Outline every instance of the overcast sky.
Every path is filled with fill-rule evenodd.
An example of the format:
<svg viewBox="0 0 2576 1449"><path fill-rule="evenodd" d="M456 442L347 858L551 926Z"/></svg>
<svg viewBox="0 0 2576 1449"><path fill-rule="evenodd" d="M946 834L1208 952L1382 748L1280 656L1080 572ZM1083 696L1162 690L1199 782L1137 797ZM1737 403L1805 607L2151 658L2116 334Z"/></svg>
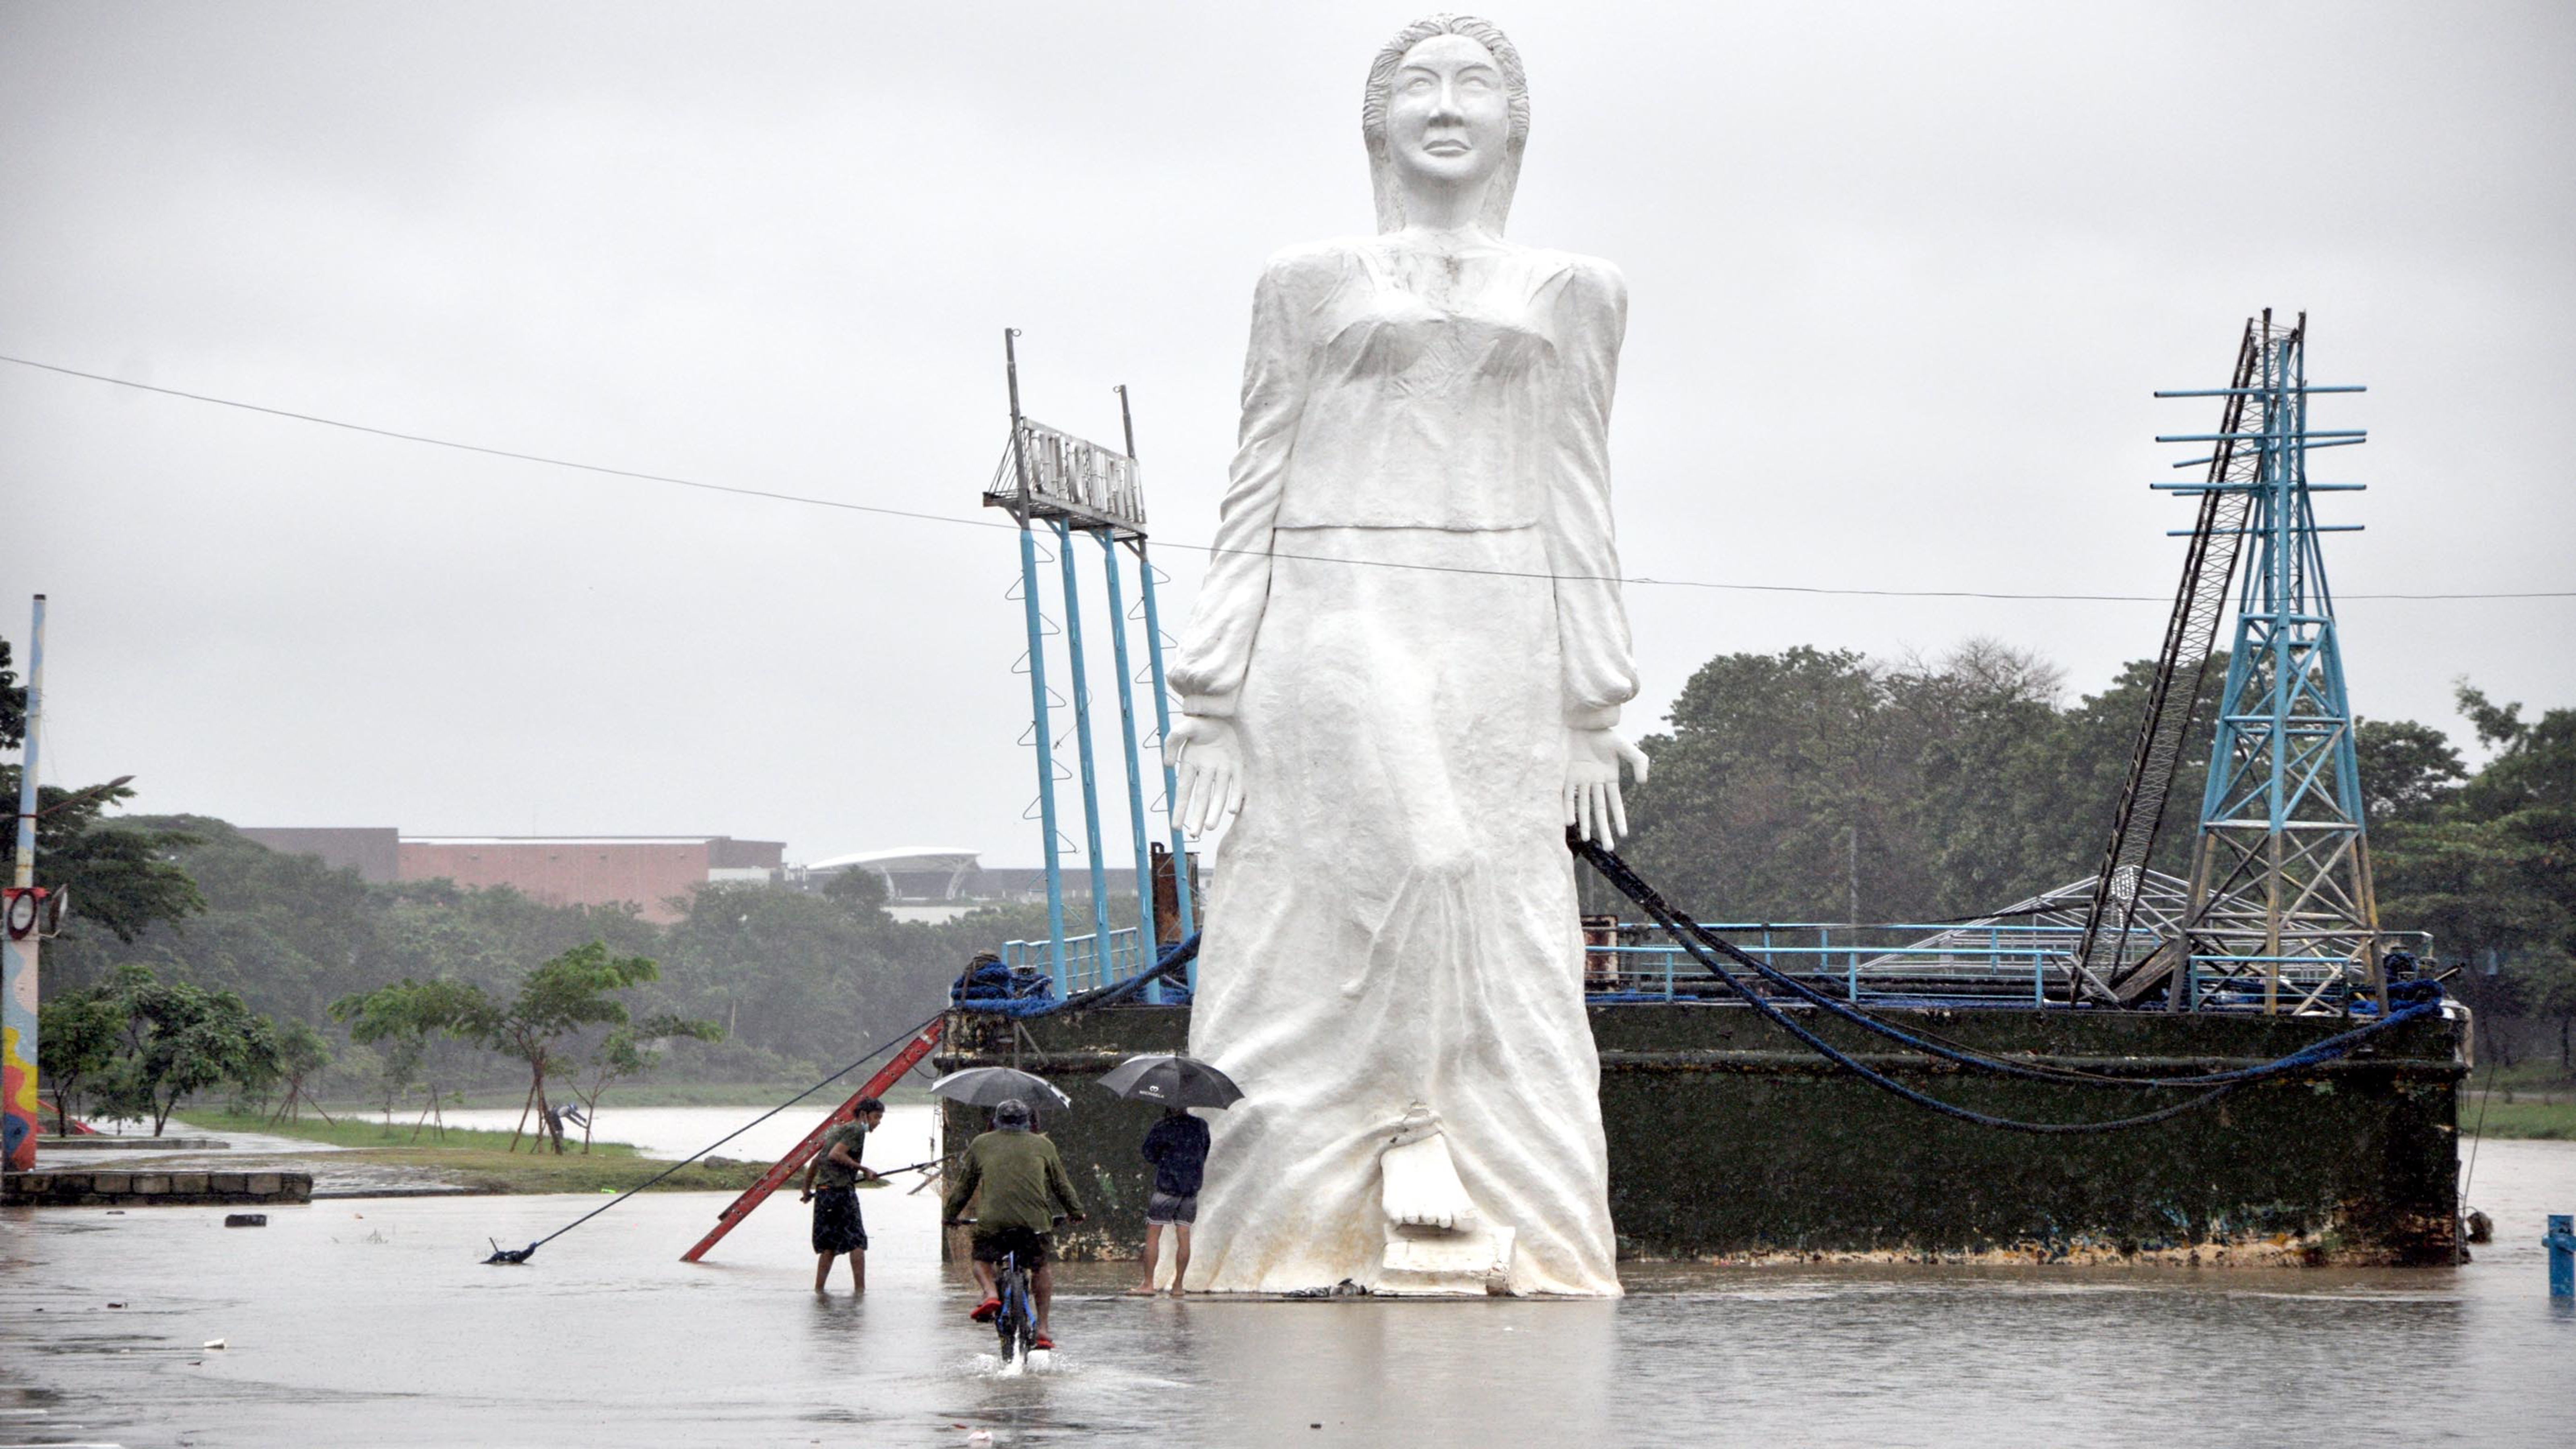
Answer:
<svg viewBox="0 0 2576 1449"><path fill-rule="evenodd" d="M1116 382L1131 386L1171 628L1187 616L1229 459L1251 281L1274 248L1371 227L1358 90L1405 5L100 5L0 3L0 353L268 406L608 466L970 519L1005 435L999 330L1018 325L1031 415L1114 443ZM2309 310L2311 379L2371 387L2317 404L2320 425L2370 427L2371 446L2319 455L2326 514L2369 529L2328 540L2356 706L2451 727L2455 677L2536 706L2576 703L2576 599L2402 603L2352 594L2576 588L2567 407L2576 387L2576 8L2563 4L1518 4L1492 11L1527 57L1535 112L1512 237L1614 259L1633 293L1612 450L1625 569L1661 580L2170 596L2188 507L2145 486L2174 476L2156 431L2207 431L2208 405L2150 401L2152 388L2221 385L2248 312ZM1005 865L1038 858L1008 533L699 492L425 447L0 364L0 636L23 639L28 594L50 592L47 779L139 775L140 807L273 825L395 825L414 833L719 833L786 840L792 860L904 843L964 844ZM1631 586L1649 728L1694 667L1717 653L1813 643L1893 656L1987 635L2044 652L2086 693L2158 644L2165 604L1840 598Z"/></svg>

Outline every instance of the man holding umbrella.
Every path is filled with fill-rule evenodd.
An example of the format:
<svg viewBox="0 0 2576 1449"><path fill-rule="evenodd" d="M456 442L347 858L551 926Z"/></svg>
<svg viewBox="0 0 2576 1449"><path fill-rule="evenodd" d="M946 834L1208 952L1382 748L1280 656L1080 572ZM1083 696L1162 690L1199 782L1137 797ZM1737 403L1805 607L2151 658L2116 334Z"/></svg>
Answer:
<svg viewBox="0 0 2576 1449"><path fill-rule="evenodd" d="M1190 1258L1190 1238L1211 1135L1207 1124L1187 1111L1192 1107L1223 1109L1242 1098L1242 1091L1229 1077L1209 1064L1175 1054L1151 1054L1131 1058L1102 1077L1102 1086L1124 1099L1161 1103L1166 1110L1142 1143L1142 1154L1155 1170L1154 1186L1147 1203L1143 1277L1134 1293L1152 1294L1163 1229L1173 1228L1176 1244L1172 1292L1181 1295Z"/></svg>
<svg viewBox="0 0 2576 1449"><path fill-rule="evenodd" d="M994 1107L994 1129L972 1139L945 1196L943 1218L952 1225L960 1221L971 1200L977 1202L971 1254L973 1270L984 1297L970 1315L976 1322L987 1322L1000 1307L995 1265L1012 1255L1031 1272L1037 1320L1033 1349L1053 1349L1049 1321L1053 1281L1046 1240L1058 1212L1077 1224L1087 1217L1050 1139L1031 1131L1032 1114L1027 1102L1011 1097Z"/></svg>
<svg viewBox="0 0 2576 1449"><path fill-rule="evenodd" d="M1180 1106L1170 1106L1148 1132L1142 1144L1142 1155L1154 1168L1154 1186L1147 1203L1142 1279L1133 1292L1149 1296L1154 1292L1161 1236L1168 1225L1176 1236L1171 1292L1177 1297L1183 1294L1199 1191L1210 1142L1209 1126Z"/></svg>

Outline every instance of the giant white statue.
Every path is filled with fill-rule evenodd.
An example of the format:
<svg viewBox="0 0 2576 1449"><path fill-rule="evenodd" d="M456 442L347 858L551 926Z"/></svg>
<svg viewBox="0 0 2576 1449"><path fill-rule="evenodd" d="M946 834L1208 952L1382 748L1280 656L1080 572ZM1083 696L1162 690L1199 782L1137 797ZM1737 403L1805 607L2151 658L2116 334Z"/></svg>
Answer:
<svg viewBox="0 0 2576 1449"><path fill-rule="evenodd" d="M1567 826L1603 836L1624 828L1619 765L1646 761L1613 727L1637 686L1616 574L1606 443L1626 293L1609 263L1503 239L1530 116L1521 57L1489 21L1442 14L1405 28L1371 65L1362 112L1379 232L1292 248L1270 259L1255 292L1240 434L1211 563L1173 674L1186 715L1170 733L1180 820L1196 832L1234 814L1219 855L1192 1025L1192 1050L1242 1083L1248 1097L1216 1121L1189 1286L1218 1291L1294 1292L1350 1281L1382 1292L1618 1293L1595 1054L1582 1000L1582 950Z"/></svg>

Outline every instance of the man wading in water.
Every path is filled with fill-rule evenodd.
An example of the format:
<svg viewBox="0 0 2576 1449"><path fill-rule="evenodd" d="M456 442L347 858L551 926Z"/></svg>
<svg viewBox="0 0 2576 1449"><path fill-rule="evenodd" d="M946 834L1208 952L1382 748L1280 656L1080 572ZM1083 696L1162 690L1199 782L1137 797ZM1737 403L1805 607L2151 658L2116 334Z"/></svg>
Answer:
<svg viewBox="0 0 2576 1449"><path fill-rule="evenodd" d="M853 1120L835 1126L826 1133L822 1149L808 1165L802 1200L813 1203L812 1246L818 1257L814 1289L824 1293L834 1258L845 1253L849 1258L854 1292L864 1293L866 1235L854 1188L861 1177L879 1181L879 1175L860 1164L867 1134L881 1122L884 1110L880 1101L872 1097L859 1100Z"/></svg>
<svg viewBox="0 0 2576 1449"><path fill-rule="evenodd" d="M979 1135L968 1145L944 1202L943 1218L952 1225L959 1223L970 1201L979 1199L972 1235L972 1268L984 1297L969 1317L987 1323L1000 1308L995 1271L1006 1256L1016 1256L1021 1267L1030 1273L1037 1319L1032 1349L1054 1349L1048 1322L1053 1283L1046 1236L1059 1213L1077 1224L1087 1216L1065 1173L1058 1151L1048 1138L1031 1130L1032 1115L1027 1103L1014 1099L1000 1102L993 1115L996 1130Z"/></svg>

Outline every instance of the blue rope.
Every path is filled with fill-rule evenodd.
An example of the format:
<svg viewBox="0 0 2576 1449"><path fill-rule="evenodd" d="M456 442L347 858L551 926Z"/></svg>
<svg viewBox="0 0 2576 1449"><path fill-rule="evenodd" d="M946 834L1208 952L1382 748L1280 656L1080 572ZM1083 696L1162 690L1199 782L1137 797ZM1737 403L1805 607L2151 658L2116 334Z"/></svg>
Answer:
<svg viewBox="0 0 2576 1449"><path fill-rule="evenodd" d="M1066 1012L1120 1004L1141 992L1147 982L1173 974L1194 960L1199 950L1201 935L1195 934L1162 949L1153 965L1123 980L1057 1000L1050 994L1011 995L975 989L976 972L971 969L952 990L952 1001L960 1009L999 1014L1021 1019L1032 1019Z"/></svg>
<svg viewBox="0 0 2576 1449"><path fill-rule="evenodd" d="M2439 988L2429 983L2431 999L2420 1000L2362 1028L2320 1041L2273 1063L2193 1078L2119 1078L2055 1072L1954 1050L1919 1038L1825 996L1747 954L1693 922L1686 922L1612 850L1569 836L1571 848L1660 924L1692 958L1775 1024L1835 1064L1890 1093L1945 1116L1983 1126L2039 1134L2075 1134L2119 1130L2157 1123L2209 1104L2256 1081L2298 1072L2349 1053L2369 1036L2440 1012ZM2211 1089L2180 1103L2145 1114L2091 1123L2037 1123L1980 1113L1931 1096L1883 1074L1838 1049L1757 993L1709 953L1711 947L1816 1005L1874 1031L1970 1069L2063 1085L2173 1087L2214 1084Z"/></svg>

